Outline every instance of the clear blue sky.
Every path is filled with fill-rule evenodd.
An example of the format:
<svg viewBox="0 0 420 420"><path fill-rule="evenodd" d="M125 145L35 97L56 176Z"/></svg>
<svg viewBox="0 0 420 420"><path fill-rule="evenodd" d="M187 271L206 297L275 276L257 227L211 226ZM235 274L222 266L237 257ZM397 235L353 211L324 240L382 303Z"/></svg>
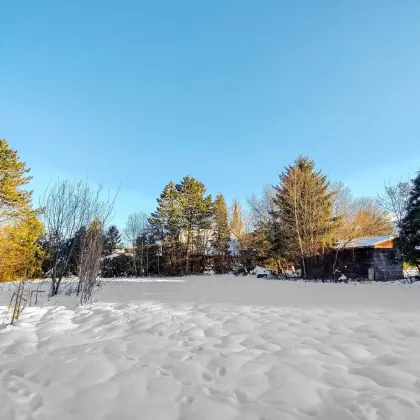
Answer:
<svg viewBox="0 0 420 420"><path fill-rule="evenodd" d="M115 221L121 225L129 212L154 210L156 198L168 180L178 181L187 173L206 183L210 193L223 192L228 200L236 197L241 200L277 181L279 173L300 154L309 156L335 181L343 181L358 195L375 194L382 189L384 181L412 176L420 167L420 1L277 1L216 0L208 1L14 1L2 2L0 9L0 138L6 138L33 170L35 191L38 195L53 177L88 178L113 190L121 185Z"/></svg>

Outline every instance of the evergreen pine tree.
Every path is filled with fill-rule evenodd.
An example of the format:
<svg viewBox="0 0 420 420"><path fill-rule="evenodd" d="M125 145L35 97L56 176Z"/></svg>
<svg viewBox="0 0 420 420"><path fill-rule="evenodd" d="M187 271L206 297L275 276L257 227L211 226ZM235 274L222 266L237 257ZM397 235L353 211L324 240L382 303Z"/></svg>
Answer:
<svg viewBox="0 0 420 420"><path fill-rule="evenodd" d="M151 230L151 235L159 245L160 250L157 254L157 273L162 272L173 275L178 273L180 247L179 238L181 227L182 211L180 207L180 194L174 183L171 180L165 187L160 196L157 200L158 206L155 212L151 214L149 221Z"/></svg>
<svg viewBox="0 0 420 420"><path fill-rule="evenodd" d="M190 273L190 257L194 236L197 237L202 229L211 229L212 199L211 195L205 196L206 190L205 185L187 174L176 188L179 194L179 203L181 214L181 227L186 236L185 255L185 274Z"/></svg>
<svg viewBox="0 0 420 420"><path fill-rule="evenodd" d="M303 277L315 275L314 271L320 267L315 263L315 268L311 262L313 257L322 256L327 247L332 244L334 231L336 224L332 215L334 194L329 189L330 184L322 173L314 169L315 165L313 161L301 156L296 161L294 165L288 167L280 176L280 184L275 188L276 194L274 201L278 209L276 216L277 223L280 225L281 239L283 243L288 249L288 254L300 259Z"/></svg>
<svg viewBox="0 0 420 420"><path fill-rule="evenodd" d="M411 190L406 214L402 221L400 228L401 236L401 249L402 249L405 262L416 266L420 271L420 171L417 176L413 181L413 187Z"/></svg>
<svg viewBox="0 0 420 420"><path fill-rule="evenodd" d="M173 182L171 180L165 187L160 196L157 200L158 204L157 210L153 213L151 215L149 222L152 226L156 234L161 240L168 239L174 241L178 240L181 227L181 222L182 212L179 203L179 192Z"/></svg>
<svg viewBox="0 0 420 420"><path fill-rule="evenodd" d="M218 194L213 205L214 229L213 241L214 255L214 264L215 272L220 274L225 273L230 271L229 256L230 230L228 220L228 214L225 200L222 194Z"/></svg>
<svg viewBox="0 0 420 420"><path fill-rule="evenodd" d="M26 166L25 162L20 161L16 150L11 149L6 141L3 138L0 142L0 223L12 220L25 214L29 211L31 203L32 193L31 191L22 190L21 187L25 186L33 178L27 175L31 171Z"/></svg>
<svg viewBox="0 0 420 420"><path fill-rule="evenodd" d="M275 188L266 186L259 197L255 195L248 201L251 209L251 214L254 225L254 230L251 235L252 248L257 251L257 261L259 265L268 266L273 269L279 274L288 268L288 262L285 245L283 241L284 237L281 230L282 225L278 223L276 214L278 209L274 202Z"/></svg>
<svg viewBox="0 0 420 420"><path fill-rule="evenodd" d="M107 230L104 235L103 242L103 255L105 256L113 254L117 248L118 249L121 245L121 235L118 229L115 225L111 225Z"/></svg>

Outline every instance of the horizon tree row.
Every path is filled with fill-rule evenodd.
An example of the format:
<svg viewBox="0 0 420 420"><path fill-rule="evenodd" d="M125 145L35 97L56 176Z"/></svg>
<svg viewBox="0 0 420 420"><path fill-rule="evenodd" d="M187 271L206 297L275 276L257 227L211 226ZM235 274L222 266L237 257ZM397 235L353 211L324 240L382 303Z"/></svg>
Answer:
<svg viewBox="0 0 420 420"><path fill-rule="evenodd" d="M190 176L185 177L180 184L168 183L159 198L157 210L148 218L146 214L130 216L126 228L133 225L132 220L136 218L143 220L137 234L131 235L132 254L140 271L130 271L135 275L181 275L201 272L210 267L217 273L250 271L257 265L269 266L279 274L300 268L302 277L332 277L337 270L326 272L322 262L327 258L334 258L333 245L342 239L349 241L357 237L383 235L395 233L395 227L385 209L384 201L369 197L353 198L349 189L342 184L331 184L321 171L316 171L314 161L301 156L293 165L289 165L280 176L278 185L265 188L262 196L249 198L249 210L247 214L235 200L228 213L224 197L220 194L212 204L211 197L205 195L205 186ZM147 255L147 263L143 263L145 251Z"/></svg>
<svg viewBox="0 0 420 420"><path fill-rule="evenodd" d="M229 246L230 233L226 203L222 194L218 194L213 202L211 195L206 195L206 189L203 183L188 175L183 178L178 185L171 181L166 185L157 201L157 209L149 216L144 213L135 213L129 216L124 231L124 236L131 249L131 270L129 266L127 256L114 256L110 258L104 258L104 273L109 274L116 272L111 268L125 260L125 273L129 272L134 276L161 275L182 275L202 272L208 267L212 266L217 273L225 273L231 271L231 262Z"/></svg>
<svg viewBox="0 0 420 420"><path fill-rule="evenodd" d="M102 186L93 187L86 181L59 180L45 191L38 209L33 209L32 192L24 190L31 178L25 163L20 161L17 151L11 149L5 140L0 141L0 281L48 276L52 278L51 295L58 294L63 277L73 274L79 278L76 292L84 301L88 300L98 275L111 277L126 276L187 275L213 269L216 273L249 272L257 265L269 267L278 273L300 270L302 277L331 277L338 274L337 266L327 272L323 262L336 256L333 246L340 240L349 241L356 238L399 233L398 247L404 264L420 268L420 174L412 181L386 185L384 193L377 197L354 198L350 190L341 183L332 184L308 157L300 157L280 174L278 184L266 187L259 196L252 196L248 201L248 208L244 208L235 200L228 209L223 194L218 194L214 200L202 182L188 175L178 183L168 182L157 200L157 209L150 215L141 212L130 215L121 235L117 227L111 225L115 198L106 197ZM123 254L115 252L122 246L122 238L131 250Z"/></svg>

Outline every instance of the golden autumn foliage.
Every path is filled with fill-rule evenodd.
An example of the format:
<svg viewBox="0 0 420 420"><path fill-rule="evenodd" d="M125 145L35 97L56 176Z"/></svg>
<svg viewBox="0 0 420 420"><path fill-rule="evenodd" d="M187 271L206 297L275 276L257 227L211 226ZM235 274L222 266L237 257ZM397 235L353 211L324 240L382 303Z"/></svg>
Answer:
<svg viewBox="0 0 420 420"><path fill-rule="evenodd" d="M386 212L382 210L378 203L373 198L361 198L357 199L353 199L341 215L341 222L336 231L337 240L351 240L357 238L369 237L387 235L391 235L395 233L395 229L393 224Z"/></svg>
<svg viewBox="0 0 420 420"><path fill-rule="evenodd" d="M4 140L0 140L0 281L8 281L25 278L31 278L39 272L41 262L42 252L39 242L43 232L43 227L31 205L32 192L20 189L30 181L31 177L27 176L29 170L24 162L20 161L17 152L9 147L8 143Z"/></svg>
<svg viewBox="0 0 420 420"><path fill-rule="evenodd" d="M39 243L39 239L43 232L43 226L37 217L34 214L27 216L13 224L5 226L0 229L0 282L31 278L35 277L40 273L43 253L43 251Z"/></svg>

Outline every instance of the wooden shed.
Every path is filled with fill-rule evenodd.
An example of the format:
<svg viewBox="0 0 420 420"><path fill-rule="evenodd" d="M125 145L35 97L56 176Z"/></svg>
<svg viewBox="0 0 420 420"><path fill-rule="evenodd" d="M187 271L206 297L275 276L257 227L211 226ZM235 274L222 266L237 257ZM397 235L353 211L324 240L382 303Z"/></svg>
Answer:
<svg viewBox="0 0 420 420"><path fill-rule="evenodd" d="M339 272L350 278L363 278L382 281L387 280L394 280L403 278L403 268L399 252L395 244L396 236L379 236L375 237L361 238L347 241L341 241L334 247L337 253L336 268Z"/></svg>

